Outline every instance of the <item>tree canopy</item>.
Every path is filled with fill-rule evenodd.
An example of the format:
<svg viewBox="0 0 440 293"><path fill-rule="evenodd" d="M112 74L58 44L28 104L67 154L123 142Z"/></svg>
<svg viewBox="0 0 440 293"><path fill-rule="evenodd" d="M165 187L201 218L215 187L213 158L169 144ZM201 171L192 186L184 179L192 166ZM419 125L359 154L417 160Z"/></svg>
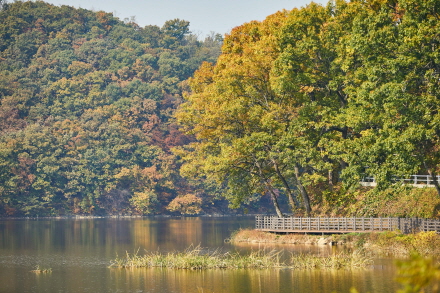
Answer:
<svg viewBox="0 0 440 293"><path fill-rule="evenodd" d="M347 201L343 192L357 186L363 177L374 176L378 184L376 190L383 190L409 175L420 173L434 176L439 173L440 118L439 109L440 53L439 0L336 0L324 5L312 3L304 7L278 12L261 21L253 21L234 28L226 37L213 33L201 41L189 31L189 21L179 19L167 20L162 27L137 25L133 19L121 21L110 13L52 5L39 1L0 2L0 185L0 216L80 214L111 214L177 212L194 215L208 208L223 195L234 209L242 205L262 207L262 199L270 201L279 217L287 212L308 215L327 197ZM434 180L439 195L440 185Z"/></svg>
<svg viewBox="0 0 440 293"><path fill-rule="evenodd" d="M177 19L167 21L162 27L152 26L140 27L133 21L121 21L110 13L92 11L65 6L60 7L37 1L7 3L2 1L0 14L0 215L40 215L85 214L156 213L164 211L173 199L196 190L178 174L178 163L170 148L189 142L192 138L181 133L174 120L173 114L187 85L185 80L205 61L216 62L223 37L213 34L201 42L189 30L189 22ZM200 195L193 200L199 205Z"/></svg>
<svg viewBox="0 0 440 293"><path fill-rule="evenodd" d="M271 195L277 214L282 215L277 202L284 194L289 200L292 212L302 209L309 215L311 211L310 191L331 192L335 184L355 187L363 176L374 176L382 189L400 178L419 172L435 175L438 171L438 152L440 128L438 123L439 95L439 1L407 0L390 0L344 1L330 1L326 6L312 3L303 8L275 13L262 22L250 22L234 29L225 39L218 62L214 65L204 64L190 80L191 91L177 113L178 120L189 134L194 134L197 140L178 151L184 160L182 175L212 179L225 188L225 193L234 205L251 200L267 193ZM312 199L315 203L320 199L314 194Z"/></svg>

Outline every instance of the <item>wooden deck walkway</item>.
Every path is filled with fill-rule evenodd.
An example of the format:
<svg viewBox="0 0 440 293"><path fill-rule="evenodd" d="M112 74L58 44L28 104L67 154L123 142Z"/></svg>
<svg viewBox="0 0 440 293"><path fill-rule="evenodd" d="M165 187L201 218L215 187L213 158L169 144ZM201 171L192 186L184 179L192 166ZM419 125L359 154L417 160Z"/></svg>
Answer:
<svg viewBox="0 0 440 293"><path fill-rule="evenodd" d="M262 231L286 233L322 233L327 234L344 233L359 232L390 231L399 230L405 234L422 231L435 231L440 234L440 220L434 219L404 218L313 218L291 217L263 216L259 214L256 218L256 229Z"/></svg>

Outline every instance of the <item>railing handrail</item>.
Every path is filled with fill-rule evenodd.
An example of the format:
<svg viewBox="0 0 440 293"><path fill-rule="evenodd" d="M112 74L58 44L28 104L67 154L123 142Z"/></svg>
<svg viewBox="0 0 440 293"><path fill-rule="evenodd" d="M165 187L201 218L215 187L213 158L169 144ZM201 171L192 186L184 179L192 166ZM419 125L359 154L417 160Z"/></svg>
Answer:
<svg viewBox="0 0 440 293"><path fill-rule="evenodd" d="M301 217L285 217L256 215L256 229L272 231L296 231L325 232L340 232L338 233L353 232L384 231L399 230L405 233L410 233L416 231L435 231L440 233L440 220L436 219L404 218L396 218L390 217L386 218L346 217L309 217L305 218Z"/></svg>
<svg viewBox="0 0 440 293"><path fill-rule="evenodd" d="M409 177L402 178L396 177L393 178L393 181L414 182L412 183L415 184L424 183L429 184L433 182L433 176L429 175L409 175ZM372 182L376 182L374 177L372 176L367 176L362 178L361 178L360 182L366 182L364 183ZM440 175L436 175L437 181L440 182Z"/></svg>

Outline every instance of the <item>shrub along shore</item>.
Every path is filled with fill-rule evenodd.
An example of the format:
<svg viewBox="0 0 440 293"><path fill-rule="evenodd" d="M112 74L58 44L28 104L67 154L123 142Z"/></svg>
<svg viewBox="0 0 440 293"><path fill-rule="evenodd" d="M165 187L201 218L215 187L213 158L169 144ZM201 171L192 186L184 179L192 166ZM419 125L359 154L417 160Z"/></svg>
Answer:
<svg viewBox="0 0 440 293"><path fill-rule="evenodd" d="M255 243L278 244L304 244L327 245L343 245L357 249L363 249L368 252L377 255L389 255L408 256L414 253L424 256L436 256L440 255L440 235L433 231L410 234L403 234L397 231L362 233L336 234L324 237L323 236L303 234L278 234L260 231L252 229L241 229L233 234L228 241L235 243Z"/></svg>

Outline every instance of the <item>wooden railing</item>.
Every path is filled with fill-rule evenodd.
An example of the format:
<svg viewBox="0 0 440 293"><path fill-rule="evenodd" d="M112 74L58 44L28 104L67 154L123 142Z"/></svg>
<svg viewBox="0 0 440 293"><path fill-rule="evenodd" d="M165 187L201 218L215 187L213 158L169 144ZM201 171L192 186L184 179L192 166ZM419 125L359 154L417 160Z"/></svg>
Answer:
<svg viewBox="0 0 440 293"><path fill-rule="evenodd" d="M279 232L298 232L321 233L341 233L360 232L387 231L399 230L406 234L421 231L435 231L440 234L440 220L434 219L404 218L313 218L291 217L263 216L259 214L256 218L256 229L264 231Z"/></svg>
<svg viewBox="0 0 440 293"><path fill-rule="evenodd" d="M428 175L410 175L409 177L403 178L393 178L394 183L395 182L402 182L405 184L411 184L417 187L434 187L433 178L432 176ZM374 177L364 177L360 182L361 185L366 186L376 186L376 182ZM440 182L440 176L436 176L437 180L437 182Z"/></svg>

